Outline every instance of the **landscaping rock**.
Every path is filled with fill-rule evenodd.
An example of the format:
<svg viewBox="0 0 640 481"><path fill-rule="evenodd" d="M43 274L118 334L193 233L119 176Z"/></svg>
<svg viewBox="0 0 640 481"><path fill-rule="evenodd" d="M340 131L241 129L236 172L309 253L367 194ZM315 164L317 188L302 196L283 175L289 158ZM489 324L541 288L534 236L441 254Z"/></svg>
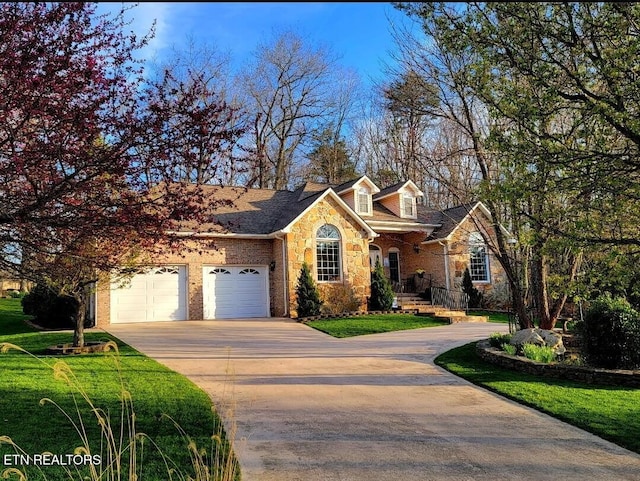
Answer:
<svg viewBox="0 0 640 481"><path fill-rule="evenodd" d="M509 344L515 345L520 351L521 346L525 344L532 344L541 346L545 346L545 340L537 333L538 329L530 328L526 329L522 329L516 332L512 337Z"/></svg>
<svg viewBox="0 0 640 481"><path fill-rule="evenodd" d="M532 344L540 346L547 346L553 348L556 355L563 355L566 351L562 339L562 335L553 331L533 328L518 330L513 336L510 343L518 348L519 352L522 348L522 345L527 344Z"/></svg>
<svg viewBox="0 0 640 481"><path fill-rule="evenodd" d="M566 348L564 347L562 334L554 331L546 330L538 330L538 333L548 347L551 347L556 355L562 355L566 353Z"/></svg>

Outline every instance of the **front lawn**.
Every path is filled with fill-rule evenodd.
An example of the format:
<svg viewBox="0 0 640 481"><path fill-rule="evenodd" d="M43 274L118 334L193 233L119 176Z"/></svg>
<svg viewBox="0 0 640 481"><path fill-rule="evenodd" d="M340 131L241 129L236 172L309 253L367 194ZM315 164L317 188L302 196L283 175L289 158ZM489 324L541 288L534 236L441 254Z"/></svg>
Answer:
<svg viewBox="0 0 640 481"><path fill-rule="evenodd" d="M469 381L511 399L539 410L633 451L640 453L640 417L637 412L640 401L640 389L610 386L598 386L582 383L541 377L513 371L495 366L480 359L475 353L475 343L471 343L442 354L435 359L436 364Z"/></svg>
<svg viewBox="0 0 640 481"><path fill-rule="evenodd" d="M74 453L74 449L82 445L81 437L62 411L76 422L80 431L85 430L94 454L102 453L100 469L106 470L106 452L100 445L104 440L96 417L76 386L54 377L54 370L59 374L64 374L59 361L66 363L72 372L71 376L94 404L110 416L111 431L118 440L123 427L125 444L134 435L145 438L137 447L137 469L139 481L169 479L168 468L159 450L175 463L175 468L195 478L187 439L181 435L173 420L189 435L199 448L205 448L210 455L212 436L222 427L207 394L182 375L170 370L113 337L102 332L87 331L86 340L112 340L118 344L119 354L99 354L59 357L45 356L44 351L48 346L71 341L71 332L36 332L23 323L19 299L0 299L0 343L12 343L38 356L32 356L12 349L0 355L0 436L8 436L27 454L32 455L47 452L63 456ZM78 480L88 473L84 470L71 476L65 474L64 468L54 466L38 467L28 467L29 480ZM131 395L135 423L134 430L119 419L123 411L121 397L125 391ZM0 444L0 473L9 466L3 465L4 455L15 453L14 448L6 444ZM120 459L127 468L128 450ZM124 473L120 479L134 479ZM39 402L46 397L52 402ZM228 443L224 442L224 450L228 450Z"/></svg>
<svg viewBox="0 0 640 481"><path fill-rule="evenodd" d="M337 338L343 338L362 335L438 326L447 325L447 321L437 320L431 317L406 314L381 314L377 315L364 315L346 318L326 319L312 321L307 323L307 325Z"/></svg>

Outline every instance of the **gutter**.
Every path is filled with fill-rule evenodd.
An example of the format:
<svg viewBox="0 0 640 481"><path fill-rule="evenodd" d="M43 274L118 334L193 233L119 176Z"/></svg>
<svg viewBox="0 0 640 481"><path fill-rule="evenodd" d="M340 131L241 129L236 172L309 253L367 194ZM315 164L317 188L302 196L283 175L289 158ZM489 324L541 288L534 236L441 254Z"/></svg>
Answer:
<svg viewBox="0 0 640 481"><path fill-rule="evenodd" d="M265 234L249 234L227 233L219 233L205 232L201 233L195 232L173 231L169 231L168 234L173 235L180 237L210 238L225 238L248 239L271 239L278 238L277 233Z"/></svg>

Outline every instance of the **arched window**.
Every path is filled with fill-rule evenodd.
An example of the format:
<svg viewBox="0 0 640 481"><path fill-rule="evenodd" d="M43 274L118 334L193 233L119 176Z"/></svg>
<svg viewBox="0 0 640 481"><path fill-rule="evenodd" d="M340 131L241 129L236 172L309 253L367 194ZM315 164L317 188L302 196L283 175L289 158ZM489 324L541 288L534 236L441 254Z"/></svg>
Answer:
<svg viewBox="0 0 640 481"><path fill-rule="evenodd" d="M469 244L470 260L469 269L472 281L481 282L490 282L489 273L489 257L487 251L487 247L482 236L479 232L473 232L469 237Z"/></svg>
<svg viewBox="0 0 640 481"><path fill-rule="evenodd" d="M340 281L342 276L341 269L340 234L338 230L335 226L329 224L325 224L318 229L316 235L317 271L317 278L319 282L323 282Z"/></svg>

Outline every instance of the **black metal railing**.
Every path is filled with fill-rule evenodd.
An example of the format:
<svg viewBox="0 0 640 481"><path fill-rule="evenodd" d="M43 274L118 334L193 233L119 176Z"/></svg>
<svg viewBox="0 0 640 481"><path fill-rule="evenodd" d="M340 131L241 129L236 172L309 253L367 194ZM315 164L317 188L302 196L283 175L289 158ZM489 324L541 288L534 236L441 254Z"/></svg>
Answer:
<svg viewBox="0 0 640 481"><path fill-rule="evenodd" d="M467 311L468 310L469 296L465 293L461 291L452 291L445 288L435 287L431 287L431 300L433 305L439 305L447 308L447 309Z"/></svg>

